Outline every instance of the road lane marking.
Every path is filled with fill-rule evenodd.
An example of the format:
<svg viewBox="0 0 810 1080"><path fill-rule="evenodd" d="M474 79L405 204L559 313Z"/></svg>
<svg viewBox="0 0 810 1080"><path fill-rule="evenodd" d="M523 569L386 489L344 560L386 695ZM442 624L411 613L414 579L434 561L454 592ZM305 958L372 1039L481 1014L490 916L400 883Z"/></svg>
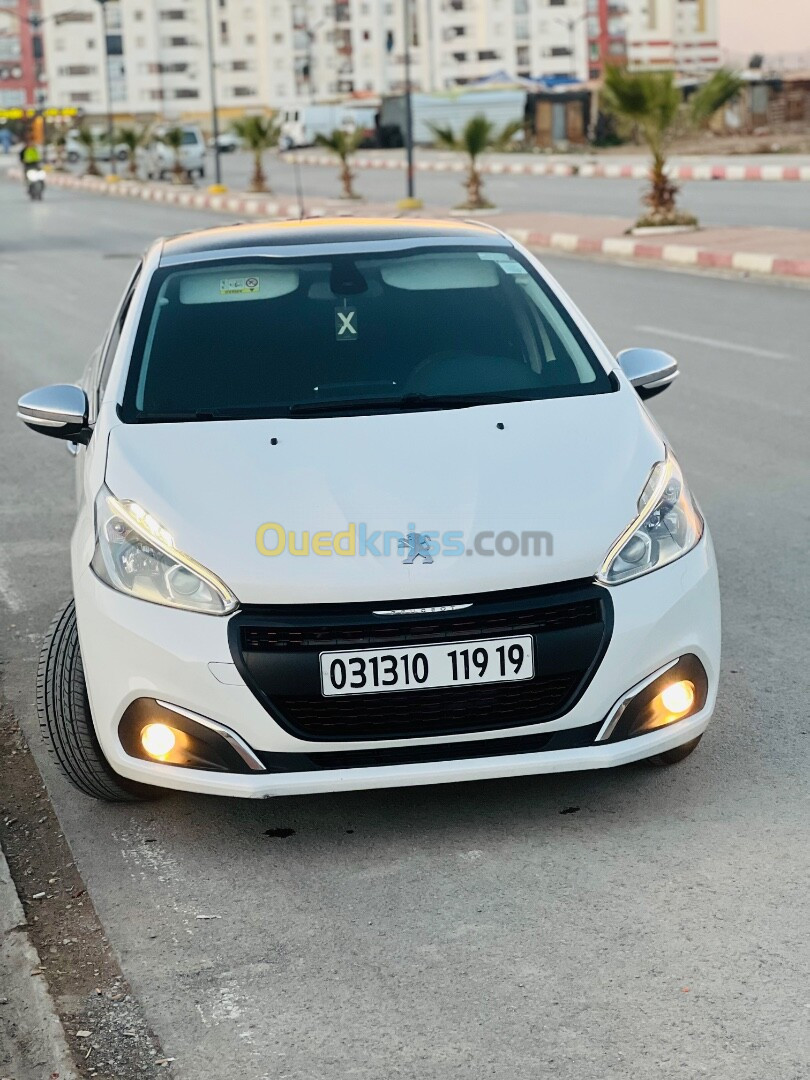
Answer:
<svg viewBox="0 0 810 1080"><path fill-rule="evenodd" d="M24 606L22 598L13 583L11 574L5 563L5 557L0 549L0 597L13 614L18 614L23 610Z"/></svg>
<svg viewBox="0 0 810 1080"><path fill-rule="evenodd" d="M792 358L786 354L731 342L685 333L664 328L644 325L638 325L633 328L637 331L648 333L707 346L759 357L778 360L788 360Z"/></svg>

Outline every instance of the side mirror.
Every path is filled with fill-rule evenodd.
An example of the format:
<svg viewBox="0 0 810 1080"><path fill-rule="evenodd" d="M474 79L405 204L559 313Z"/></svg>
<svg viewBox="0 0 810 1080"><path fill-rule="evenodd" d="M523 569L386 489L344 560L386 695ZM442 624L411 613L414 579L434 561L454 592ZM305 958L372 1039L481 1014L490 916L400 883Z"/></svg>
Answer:
<svg viewBox="0 0 810 1080"><path fill-rule="evenodd" d="M678 363L676 359L663 351L647 348L629 348L618 353L617 359L624 373L642 399L647 399L665 390L679 375Z"/></svg>
<svg viewBox="0 0 810 1080"><path fill-rule="evenodd" d="M88 400L83 390L78 385L56 384L30 391L18 400L17 415L31 430L54 437L86 444L90 438L92 431L88 424Z"/></svg>

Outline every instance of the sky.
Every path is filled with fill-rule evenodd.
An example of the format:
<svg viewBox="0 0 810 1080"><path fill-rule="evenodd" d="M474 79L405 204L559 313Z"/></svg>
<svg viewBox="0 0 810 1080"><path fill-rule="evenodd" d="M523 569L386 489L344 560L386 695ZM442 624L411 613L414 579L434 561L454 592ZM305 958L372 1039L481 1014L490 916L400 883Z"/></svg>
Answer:
<svg viewBox="0 0 810 1080"><path fill-rule="evenodd" d="M721 47L734 53L768 52L773 53L810 53L810 0L718 0L719 38Z"/></svg>

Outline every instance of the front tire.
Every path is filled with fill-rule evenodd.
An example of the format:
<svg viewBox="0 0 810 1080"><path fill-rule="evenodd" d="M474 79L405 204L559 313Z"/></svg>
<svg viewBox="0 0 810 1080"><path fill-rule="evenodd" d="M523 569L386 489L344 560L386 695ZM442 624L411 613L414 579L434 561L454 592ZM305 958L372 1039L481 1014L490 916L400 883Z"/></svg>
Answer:
<svg viewBox="0 0 810 1080"><path fill-rule="evenodd" d="M37 676L37 708L41 731L64 776L84 794L97 799L112 802L128 802L158 797L159 790L127 779L116 774L103 755L92 720L80 652L74 600L70 600L57 614L48 631L41 652Z"/></svg>
<svg viewBox="0 0 810 1080"><path fill-rule="evenodd" d="M702 734L691 741L661 753L649 759L652 764L662 766L671 766L679 763L691 755L701 742Z"/></svg>

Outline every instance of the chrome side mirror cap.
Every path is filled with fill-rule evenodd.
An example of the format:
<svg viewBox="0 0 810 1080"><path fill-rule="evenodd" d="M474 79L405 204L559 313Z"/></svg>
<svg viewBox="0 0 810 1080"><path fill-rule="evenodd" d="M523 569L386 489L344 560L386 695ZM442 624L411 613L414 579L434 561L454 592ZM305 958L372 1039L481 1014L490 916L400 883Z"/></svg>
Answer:
<svg viewBox="0 0 810 1080"><path fill-rule="evenodd" d="M20 398L17 407L17 415L31 430L54 437L80 443L88 443L92 432L88 424L88 401L85 392L78 386L66 384L55 384L31 391Z"/></svg>
<svg viewBox="0 0 810 1080"><path fill-rule="evenodd" d="M617 360L625 375L644 400L664 391L679 375L678 361L666 352L649 348L629 348L618 353Z"/></svg>

